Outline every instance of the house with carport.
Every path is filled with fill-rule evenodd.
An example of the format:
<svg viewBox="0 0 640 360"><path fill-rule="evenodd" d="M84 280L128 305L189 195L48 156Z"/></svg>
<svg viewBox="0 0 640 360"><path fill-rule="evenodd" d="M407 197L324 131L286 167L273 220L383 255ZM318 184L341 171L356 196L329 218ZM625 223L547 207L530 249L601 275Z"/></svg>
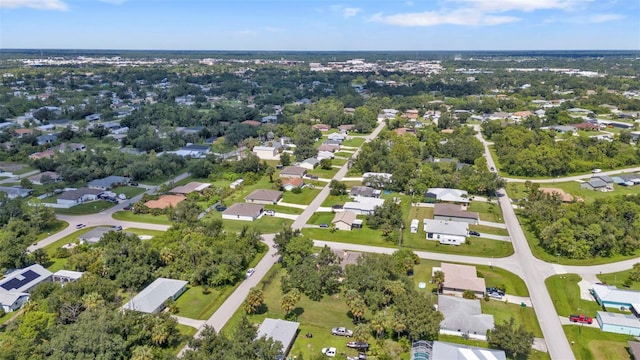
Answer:
<svg viewBox="0 0 640 360"><path fill-rule="evenodd" d="M66 207L71 207L75 205L90 201L94 201L98 199L98 195L103 193L105 190L86 188L78 188L80 189L70 190L65 192L59 195L56 199L57 204Z"/></svg>
<svg viewBox="0 0 640 360"><path fill-rule="evenodd" d="M260 204L277 204L281 200L283 193L282 191L273 190L265 189L257 189L245 197L245 202L249 203Z"/></svg>
<svg viewBox="0 0 640 360"><path fill-rule="evenodd" d="M590 292L598 304L606 308L613 308L621 310L630 310L634 312L636 316L640 316L640 291L628 289L620 289L613 285L597 284L593 284Z"/></svg>
<svg viewBox="0 0 640 360"><path fill-rule="evenodd" d="M425 201L430 202L446 202L450 203L459 204L465 209L469 202L469 196L467 191L463 190L447 188L430 188L424 193Z"/></svg>
<svg viewBox="0 0 640 360"><path fill-rule="evenodd" d="M423 219L423 229L426 233L426 240L432 240L439 241L440 244L451 245L459 245L465 243L468 232L469 222L464 222L444 220Z"/></svg>
<svg viewBox="0 0 640 360"><path fill-rule="evenodd" d="M296 166L288 166L281 170L279 174L279 177L284 178L302 178L306 175L307 171L307 169L302 167Z"/></svg>
<svg viewBox="0 0 640 360"><path fill-rule="evenodd" d="M601 311L596 312L596 319L600 328L602 331L616 333L634 336L640 336L640 320L634 316L629 314L623 314Z"/></svg>
<svg viewBox="0 0 640 360"><path fill-rule="evenodd" d="M123 310L128 310L141 312L151 314L157 314L165 308L167 300L175 301L180 295L186 291L187 281L164 278L158 278L150 284L122 307Z"/></svg>

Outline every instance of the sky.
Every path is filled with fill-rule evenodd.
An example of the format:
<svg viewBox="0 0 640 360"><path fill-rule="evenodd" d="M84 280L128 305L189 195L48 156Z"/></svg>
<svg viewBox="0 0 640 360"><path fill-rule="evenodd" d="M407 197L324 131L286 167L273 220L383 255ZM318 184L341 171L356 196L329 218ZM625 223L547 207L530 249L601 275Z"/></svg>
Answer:
<svg viewBox="0 0 640 360"><path fill-rule="evenodd" d="M0 48L51 49L255 50L336 51L381 50L634 50L640 49L640 0L356 0L352 1L310 0L0 0Z"/></svg>

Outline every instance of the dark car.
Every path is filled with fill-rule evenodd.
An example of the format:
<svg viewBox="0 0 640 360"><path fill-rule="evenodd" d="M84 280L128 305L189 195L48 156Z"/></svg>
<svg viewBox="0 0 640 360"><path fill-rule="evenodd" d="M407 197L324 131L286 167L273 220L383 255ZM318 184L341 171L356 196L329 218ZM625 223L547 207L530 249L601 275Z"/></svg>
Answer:
<svg viewBox="0 0 640 360"><path fill-rule="evenodd" d="M469 231L469 235L474 236L480 236L480 233L476 231Z"/></svg>
<svg viewBox="0 0 640 360"><path fill-rule="evenodd" d="M343 209L343 205L337 204L335 205L334 206L333 204L332 209Z"/></svg>
<svg viewBox="0 0 640 360"><path fill-rule="evenodd" d="M363 342L351 341L352 342L347 342L346 346L350 348L364 350L368 349L369 345L367 342Z"/></svg>
<svg viewBox="0 0 640 360"><path fill-rule="evenodd" d="M225 206L219 205L215 207L215 210L218 211L224 211L228 208Z"/></svg>
<svg viewBox="0 0 640 360"><path fill-rule="evenodd" d="M140 185L136 182L130 182L129 185L132 186L137 186Z"/></svg>
<svg viewBox="0 0 640 360"><path fill-rule="evenodd" d="M495 293L501 295L499 296L504 296L505 294L506 293L502 290L496 287L488 287L487 289L486 287L486 292L489 293Z"/></svg>
<svg viewBox="0 0 640 360"><path fill-rule="evenodd" d="M328 228L329 226L330 225L326 223L323 223L319 224L319 227L322 228Z"/></svg>

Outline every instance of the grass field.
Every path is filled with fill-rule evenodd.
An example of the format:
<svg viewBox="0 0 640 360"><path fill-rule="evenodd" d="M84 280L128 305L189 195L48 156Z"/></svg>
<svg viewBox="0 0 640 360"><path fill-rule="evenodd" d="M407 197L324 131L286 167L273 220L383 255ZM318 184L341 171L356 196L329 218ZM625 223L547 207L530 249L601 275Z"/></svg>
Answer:
<svg viewBox="0 0 640 360"><path fill-rule="evenodd" d="M471 201L467 210L473 212L479 212L480 220L485 221L502 223L503 222L501 210L498 204L492 203L476 201Z"/></svg>
<svg viewBox="0 0 640 360"><path fill-rule="evenodd" d="M342 146L353 147L358 147L365 143L365 138L363 137L354 137L343 141Z"/></svg>
<svg viewBox="0 0 640 360"><path fill-rule="evenodd" d="M85 203L79 204L67 209L61 208L54 208L54 210L57 214L66 215L78 215L95 214L107 209L111 208L115 204L102 200L98 200Z"/></svg>
<svg viewBox="0 0 640 360"><path fill-rule="evenodd" d="M132 186L122 186L111 190L117 194L123 194L129 199L138 195L142 194L145 190L144 188Z"/></svg>
<svg viewBox="0 0 640 360"><path fill-rule="evenodd" d="M330 207L334 205L342 205L346 202L351 201L349 195L344 194L340 196L328 195L321 205L321 206L326 207Z"/></svg>
<svg viewBox="0 0 640 360"><path fill-rule="evenodd" d="M322 190L317 188L303 187L301 193L297 194L290 191L283 192L282 201L284 202L297 204L306 205L310 204L320 192Z"/></svg>
<svg viewBox="0 0 640 360"><path fill-rule="evenodd" d="M509 303L502 301L492 299L488 301L481 300L482 313L494 315L494 324L501 324L509 321L512 316L514 318L516 325L523 325L526 330L532 332L535 337L542 338L543 335L533 308L529 307L524 308L518 305Z"/></svg>
<svg viewBox="0 0 640 360"><path fill-rule="evenodd" d="M204 294L201 286L191 286L189 285L186 292L181 295L176 301L176 304L178 308L178 316L201 320L205 320L209 318L233 291L236 287L213 288L209 288L207 294Z"/></svg>
<svg viewBox="0 0 640 360"><path fill-rule="evenodd" d="M575 274L565 274L561 275L555 275L544 280L557 312L561 316L568 316L572 314L584 314L591 317L595 317L597 311L601 310L601 307L594 301L581 300L580 295L580 291L577 283L581 280L581 277Z"/></svg>
<svg viewBox="0 0 640 360"><path fill-rule="evenodd" d="M300 322L298 335L289 354L296 356L301 353L305 359L320 355L322 347L336 347L340 353L344 352L352 356L358 355L356 351L345 347L347 339L330 335L331 327L346 326L353 329L352 319L347 315L348 311L345 300L338 294L333 296L324 296L320 302L314 302L303 295L294 311L297 315L294 320ZM252 324L260 324L266 317L275 318L284 318L285 314L280 305L281 294L281 278L284 272L279 265L275 265L267 274L259 286L263 286L265 302L265 313L247 316ZM222 330L229 335L235 328L245 313L241 307ZM274 278L269 284L265 283L270 277ZM314 336L309 338L303 335L310 333ZM370 345L375 346L370 338Z"/></svg>
<svg viewBox="0 0 640 360"><path fill-rule="evenodd" d="M572 181L570 182L563 182L547 184L541 184L541 187L561 189L567 193L582 198L585 202L589 203L599 199L610 198L615 196L637 194L640 192L640 187L636 186L627 187L616 185L614 185L614 190L610 192L605 192L589 190L580 188L580 183L576 181ZM528 191L526 188L524 183L509 183L507 186L507 192L510 198L515 199L520 199L528 197ZM586 176L584 180L588 180L591 176Z"/></svg>
<svg viewBox="0 0 640 360"><path fill-rule="evenodd" d="M600 329L573 325L564 325L563 329L570 343L574 354L577 360L627 360L632 359L627 351L627 341L633 340L633 337L625 335L606 332L601 331Z"/></svg>
<svg viewBox="0 0 640 360"><path fill-rule="evenodd" d="M318 167L313 170L309 171L308 170L308 174L317 176L320 178L330 179L334 177L335 175L339 170L338 168L332 168L328 170L323 169L319 167Z"/></svg>
<svg viewBox="0 0 640 360"><path fill-rule="evenodd" d="M171 225L171 221L169 219L167 215L160 215L156 216L149 214L135 214L131 211L116 211L112 216L114 219L124 221L138 222L154 224L165 225Z"/></svg>
<svg viewBox="0 0 640 360"><path fill-rule="evenodd" d="M478 231L478 232L490 234L502 236L509 236L509 232L505 229L488 226L480 225L469 225L469 230Z"/></svg>
<svg viewBox="0 0 640 360"><path fill-rule="evenodd" d="M624 282L632 271L631 269L623 271L614 273L601 274L597 275L598 279L605 283L610 285L614 285L618 287L623 287ZM640 282L635 282L628 288L635 290L640 290Z"/></svg>
<svg viewBox="0 0 640 360"><path fill-rule="evenodd" d="M303 211L302 209L285 206L275 205L270 204L264 206L265 210L273 210L280 213L298 215L302 213Z"/></svg>
<svg viewBox="0 0 640 360"><path fill-rule="evenodd" d="M331 212L315 212L310 218L308 222L310 224L318 225L323 223L330 224L334 218L335 214Z"/></svg>
<svg viewBox="0 0 640 360"><path fill-rule="evenodd" d="M67 228L70 224L65 221L60 220L56 220L51 226L43 228L36 238L36 242L46 238Z"/></svg>

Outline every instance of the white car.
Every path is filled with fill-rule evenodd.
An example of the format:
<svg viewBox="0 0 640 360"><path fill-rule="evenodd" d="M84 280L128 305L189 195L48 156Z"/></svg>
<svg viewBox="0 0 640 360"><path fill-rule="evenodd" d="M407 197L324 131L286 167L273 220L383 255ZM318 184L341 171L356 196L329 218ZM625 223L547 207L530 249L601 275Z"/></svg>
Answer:
<svg viewBox="0 0 640 360"><path fill-rule="evenodd" d="M597 169L593 169L592 172L593 173L601 173L602 171L601 169L595 168Z"/></svg>
<svg viewBox="0 0 640 360"><path fill-rule="evenodd" d="M270 216L274 216L276 212L273 210L266 210L265 213L265 215Z"/></svg>
<svg viewBox="0 0 640 360"><path fill-rule="evenodd" d="M337 349L334 347L330 347L328 348L323 348L322 351L323 354L328 357L335 357L337 353Z"/></svg>
<svg viewBox="0 0 640 360"><path fill-rule="evenodd" d="M255 271L255 269L253 268L249 268L246 272L246 278L249 278Z"/></svg>

